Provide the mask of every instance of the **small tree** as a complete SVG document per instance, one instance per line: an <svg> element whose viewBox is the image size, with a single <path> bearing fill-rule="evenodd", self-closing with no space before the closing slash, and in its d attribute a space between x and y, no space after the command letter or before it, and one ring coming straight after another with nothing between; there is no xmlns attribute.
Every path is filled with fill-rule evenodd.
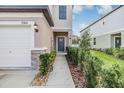
<svg viewBox="0 0 124 93"><path fill-rule="evenodd" d="M80 51L78 52L80 52L79 56L80 58L80 62L81 68L85 76L85 79L87 83L87 87L96 87L96 86L98 83L97 78L99 74L99 71L101 71L101 65L102 61L98 59L97 58L92 56L90 52L91 47L90 40L91 42L91 37L89 32L87 31L85 32L84 33L81 38L80 45Z"/></svg>
<svg viewBox="0 0 124 93"><path fill-rule="evenodd" d="M80 45L80 51L81 49L80 53L81 55L80 60L85 60L85 55L90 55L91 43L90 45L91 37L89 31L85 31L81 38Z"/></svg>

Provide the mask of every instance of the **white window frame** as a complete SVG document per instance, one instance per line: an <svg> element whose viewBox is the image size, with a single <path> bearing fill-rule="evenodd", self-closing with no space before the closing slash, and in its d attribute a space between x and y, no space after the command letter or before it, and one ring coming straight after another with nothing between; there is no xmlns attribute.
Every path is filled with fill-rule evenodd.
<svg viewBox="0 0 124 93"><path fill-rule="evenodd" d="M67 18L67 6L66 5L60 5L59 7L59 20L66 20ZM60 18L61 15L60 14L61 14L60 9L61 6L65 7L66 9L64 13L65 13L65 17L63 18L64 17Z"/></svg>

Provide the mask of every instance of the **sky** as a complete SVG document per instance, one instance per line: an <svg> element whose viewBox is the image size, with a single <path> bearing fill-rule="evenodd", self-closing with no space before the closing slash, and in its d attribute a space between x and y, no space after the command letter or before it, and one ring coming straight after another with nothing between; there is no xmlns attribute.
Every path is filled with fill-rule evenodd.
<svg viewBox="0 0 124 93"><path fill-rule="evenodd" d="M109 12L118 7L118 5L86 5L80 6L82 5L75 5L73 8L73 29L72 27L73 33L74 35L78 35L79 36L80 34L80 30L86 27L100 18Z"/></svg>

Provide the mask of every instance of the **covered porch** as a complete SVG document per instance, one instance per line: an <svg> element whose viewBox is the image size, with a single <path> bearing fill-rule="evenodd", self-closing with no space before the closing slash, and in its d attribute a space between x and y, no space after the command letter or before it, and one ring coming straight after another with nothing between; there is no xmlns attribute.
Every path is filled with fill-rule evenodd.
<svg viewBox="0 0 124 93"><path fill-rule="evenodd" d="M114 48L120 48L121 46L121 33L117 33L115 34L111 34L111 46Z"/></svg>
<svg viewBox="0 0 124 93"><path fill-rule="evenodd" d="M121 32L111 34L111 47L115 48L119 48L124 47L124 32L123 31Z"/></svg>
<svg viewBox="0 0 124 93"><path fill-rule="evenodd" d="M57 52L62 53L66 52L66 47L69 46L69 33L67 32L55 32L53 33L54 37L54 48Z"/></svg>

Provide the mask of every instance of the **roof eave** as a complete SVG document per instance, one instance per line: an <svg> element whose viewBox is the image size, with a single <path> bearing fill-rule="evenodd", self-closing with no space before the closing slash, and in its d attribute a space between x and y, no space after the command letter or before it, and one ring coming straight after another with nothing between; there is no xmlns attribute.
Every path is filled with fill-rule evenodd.
<svg viewBox="0 0 124 93"><path fill-rule="evenodd" d="M48 7L48 5L15 5L17 6L13 5L3 5L1 6L0 7L0 12L43 12L43 13L45 17L48 22L48 23L50 26L54 26L54 21L53 23L52 17L50 11Z"/></svg>
<svg viewBox="0 0 124 93"><path fill-rule="evenodd" d="M107 14L101 18L92 23L88 26L81 30L80 33L82 32L93 25L101 20L115 11L123 6L124 6L124 5L121 5L115 9Z"/></svg>

